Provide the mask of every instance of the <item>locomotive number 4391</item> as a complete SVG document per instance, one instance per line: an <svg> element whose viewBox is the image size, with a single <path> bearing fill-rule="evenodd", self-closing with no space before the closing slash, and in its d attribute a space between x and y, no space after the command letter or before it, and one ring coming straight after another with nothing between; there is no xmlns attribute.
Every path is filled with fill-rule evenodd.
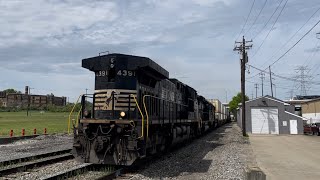
<svg viewBox="0 0 320 180"><path fill-rule="evenodd" d="M135 76L135 72L134 71L126 70L119 70L117 73L118 76Z"/></svg>
<svg viewBox="0 0 320 180"><path fill-rule="evenodd" d="M117 73L118 76L135 76L135 72L134 71L126 70L119 70ZM109 74L107 70L101 70L96 72L96 76L102 77L104 76L108 76L108 74Z"/></svg>

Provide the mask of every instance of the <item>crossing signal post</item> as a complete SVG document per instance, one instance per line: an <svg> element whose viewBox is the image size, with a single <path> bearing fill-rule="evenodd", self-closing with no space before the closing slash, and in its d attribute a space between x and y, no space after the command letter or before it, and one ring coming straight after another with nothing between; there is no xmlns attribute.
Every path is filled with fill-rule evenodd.
<svg viewBox="0 0 320 180"><path fill-rule="evenodd" d="M248 61L248 56L246 50L250 49L252 46L252 44L248 45L246 45L246 43L250 43L253 41L246 41L244 37L244 35L242 41L243 42L235 42L235 46L233 50L236 51L237 51L242 55L240 60L241 64L241 86L242 104L242 130L243 136L246 136L246 123L245 118L246 120L245 107L245 65Z"/></svg>

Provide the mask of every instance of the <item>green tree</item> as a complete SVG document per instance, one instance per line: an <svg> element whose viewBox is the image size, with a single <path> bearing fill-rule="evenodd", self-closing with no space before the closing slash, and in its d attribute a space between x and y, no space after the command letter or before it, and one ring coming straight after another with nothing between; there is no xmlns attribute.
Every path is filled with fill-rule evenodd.
<svg viewBox="0 0 320 180"><path fill-rule="evenodd" d="M5 94L16 93L21 93L21 91L18 91L14 89L10 88L3 91L7 93Z"/></svg>
<svg viewBox="0 0 320 180"><path fill-rule="evenodd" d="M239 92L236 96L235 95L229 103L229 107L230 111L231 112L235 115L236 115L236 111L238 107L238 104L241 103L242 99L242 94ZM245 101L248 101L249 100L248 96L245 96Z"/></svg>

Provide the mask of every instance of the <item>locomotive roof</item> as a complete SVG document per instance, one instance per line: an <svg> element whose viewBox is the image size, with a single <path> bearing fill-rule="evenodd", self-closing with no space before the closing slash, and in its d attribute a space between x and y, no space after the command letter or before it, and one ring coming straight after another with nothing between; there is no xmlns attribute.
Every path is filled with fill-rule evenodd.
<svg viewBox="0 0 320 180"><path fill-rule="evenodd" d="M179 83L187 88L192 90L195 91L197 91L195 89L184 83L175 78L170 78L169 80L174 83Z"/></svg>
<svg viewBox="0 0 320 180"><path fill-rule="evenodd" d="M103 56L98 56L87 58L82 60L82 67L86 68L92 71L95 71L98 66L98 69L101 65L101 62L104 61L109 58L113 57L120 58L124 58L128 59L128 68L133 69L144 68L148 68L153 70L154 71L158 72L158 73L166 78L169 78L169 72L163 68L155 62L149 58L148 57L136 56L123 54L115 53L111 53L113 54L101 55Z"/></svg>

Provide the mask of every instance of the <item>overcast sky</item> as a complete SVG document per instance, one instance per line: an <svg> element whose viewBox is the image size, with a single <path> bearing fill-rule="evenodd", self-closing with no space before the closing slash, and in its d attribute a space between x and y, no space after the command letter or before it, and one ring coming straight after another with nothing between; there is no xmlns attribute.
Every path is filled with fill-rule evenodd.
<svg viewBox="0 0 320 180"><path fill-rule="evenodd" d="M249 13L253 0L118 0L108 1L98 0L94 1L80 0L0 0L0 59L1 63L0 74L0 89L13 88L24 91L24 86L28 85L32 88L30 93L45 94L52 93L59 96L67 96L72 101L87 88L92 92L94 88L94 74L86 69L81 68L81 59L96 56L99 52L106 51L149 57L169 71L171 77L177 78L191 86L207 98L217 98L224 102L228 93L228 100L240 90L240 73L239 54L233 51L235 39L240 40L239 34ZM276 23L272 26L287 0L268 0L259 17L256 18L264 4L265 0L256 0L251 13L241 35L253 40L253 47L249 52L249 64L264 69L279 57L319 20L320 11L283 47L284 45L320 6L319 1L315 0L289 0L283 10ZM309 66L311 74L318 75L320 63L318 49L319 44L315 34L320 31L320 25L313 29L304 39L285 56L271 68L275 73L287 77L291 77L298 74L294 69L304 64ZM283 99L289 96L288 92L293 88L298 95L301 91L295 88L300 84L275 78L276 90L277 97ZM247 87L247 96L255 95L254 83L259 83L258 97L261 94L261 81L258 76L250 78L259 72L249 68ZM269 77L266 75L264 94L270 94ZM313 85L307 93L311 94L319 94L319 86ZM277 11L267 25L265 24L276 9L279 3L281 3ZM313 81L320 81L319 76L314 76Z"/></svg>

